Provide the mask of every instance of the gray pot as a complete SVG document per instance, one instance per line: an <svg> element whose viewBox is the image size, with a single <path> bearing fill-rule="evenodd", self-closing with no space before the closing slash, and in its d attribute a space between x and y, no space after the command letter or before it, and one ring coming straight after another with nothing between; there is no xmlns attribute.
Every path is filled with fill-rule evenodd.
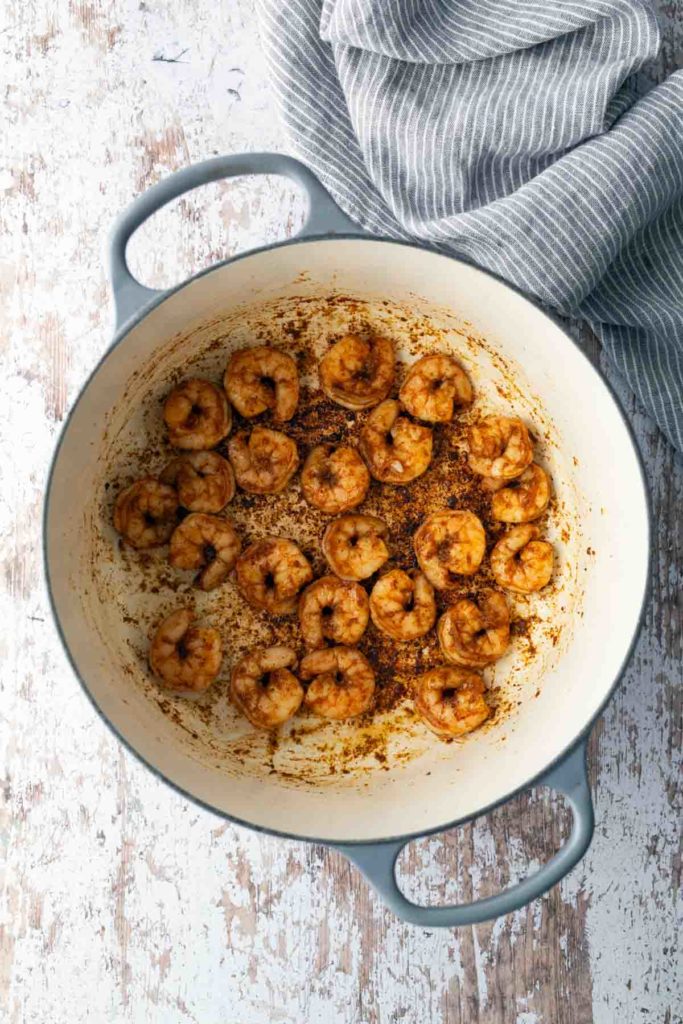
<svg viewBox="0 0 683 1024"><path fill-rule="evenodd" d="M332 845L354 862L397 915L420 926L459 926L494 918L525 905L559 881L583 856L592 838L593 813L585 766L585 744L592 725L616 687L636 640L646 596L650 550L648 499L640 460L631 432L611 390L566 332L527 298L486 272L427 248L368 236L342 213L312 174L296 161L280 155L252 154L214 159L174 174L137 199L116 224L109 256L118 323L112 345L82 389L61 434L50 476L45 507L45 559L52 605L63 643L78 677L99 712L129 749L178 790L227 819L267 832ZM560 550L562 586L567 586L561 644L548 655L531 692L527 686L518 710L459 745L436 742L404 766L320 785L296 786L274 773L243 767L229 755L231 719L222 719L222 754L205 737L193 738L183 724L162 713L142 659L130 650L140 639L136 627L123 622L116 602L117 566L104 487L126 439L146 428L137 412L142 394L165 392L169 372L185 363L242 308L271 307L298 294L319 298L334 293L419 306L443 319L451 308L511 363L523 367L528 392L537 398L559 442L552 468L555 483L571 508L573 536ZM219 178L260 173L284 174L302 186L310 199L307 222L298 237L228 260L163 293L142 287L128 271L124 252L130 236L153 212L186 191ZM566 795L574 815L571 835L558 853L530 877L500 894L465 905L426 909L407 900L395 885L395 858L411 838L453 827L488 811L531 785L546 785ZM74 516L73 493L78 493L82 515ZM492 367L482 362L482 380Z"/></svg>

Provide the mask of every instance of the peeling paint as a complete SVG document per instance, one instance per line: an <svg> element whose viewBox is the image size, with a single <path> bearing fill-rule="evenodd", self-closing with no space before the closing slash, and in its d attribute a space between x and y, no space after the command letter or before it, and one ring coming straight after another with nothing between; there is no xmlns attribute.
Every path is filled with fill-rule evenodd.
<svg viewBox="0 0 683 1024"><path fill-rule="evenodd" d="M424 1024L675 1024L683 999L676 973L680 912L681 614L683 472L670 449L619 386L647 462L655 513L654 595L640 643L624 682L593 734L589 753L597 816L597 835L588 856L564 882L532 906L492 923L456 932L430 932L403 925L386 910L342 857L331 850L273 839L224 823L179 797L123 751L80 692L55 636L41 578L39 532L43 485L58 429L81 383L109 343L111 314L101 257L110 223L134 195L176 167L221 152L286 148L271 105L251 2L238 0L212 5L102 0L27 0L7 7L0 39L5 77L6 166L1 175L0 229L11 244L0 253L4 401L0 402L3 479L18 483L0 490L1 614L0 774L1 778L0 1018L10 1024L161 1021L165 1024ZM401 884L415 899L434 902L483 896L511 883L553 854L568 831L564 803L538 790L453 833L411 844L398 865ZM279 180L219 183L173 204L137 233L130 246L131 265L149 283L160 286L238 250L290 234L302 223L304 204L291 186ZM665 45L658 72L681 64L682 10L661 0ZM597 359L596 342L583 330L585 349Z"/></svg>

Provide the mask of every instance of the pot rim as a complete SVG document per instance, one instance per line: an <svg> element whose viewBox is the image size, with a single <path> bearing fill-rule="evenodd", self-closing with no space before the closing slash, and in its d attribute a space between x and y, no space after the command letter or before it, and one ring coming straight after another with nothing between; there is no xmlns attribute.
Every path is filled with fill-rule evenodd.
<svg viewBox="0 0 683 1024"><path fill-rule="evenodd" d="M598 365L594 365L578 343L554 315L548 312L539 301L487 269L431 246L385 236L367 235L350 232L324 233L296 237L257 247L215 263L166 290L161 290L115 331L113 338L83 383L65 419L49 464L42 515L42 554L49 605L60 642L69 663L84 692L100 718L129 752L150 771L179 794L220 818L260 833L297 841L329 846L341 845L355 847L402 843L447 831L483 816L539 783L586 739L623 679L640 636L652 590L652 562L653 516L652 501L642 456L631 424L614 388ZM599 379L612 399L624 426L638 467L646 516L647 544L647 568L638 618L619 668L598 708L575 737L541 770L497 799L470 814L426 829L369 839L328 839L272 828L254 823L219 809L182 787L140 753L101 709L76 665L63 630L53 591L49 565L48 528L53 478L57 461L73 415L91 382L109 356L145 317L165 301L206 275L237 262L275 249L321 241L388 243L431 253L461 264L491 279L520 297L557 328L579 353Z"/></svg>

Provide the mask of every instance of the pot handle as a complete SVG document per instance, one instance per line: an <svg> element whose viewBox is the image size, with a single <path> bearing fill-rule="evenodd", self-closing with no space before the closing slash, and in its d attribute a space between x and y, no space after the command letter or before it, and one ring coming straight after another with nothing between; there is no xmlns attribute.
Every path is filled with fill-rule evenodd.
<svg viewBox="0 0 683 1024"><path fill-rule="evenodd" d="M564 759L537 782L566 795L571 807L573 820L571 833L566 843L550 860L531 876L501 893L466 904L437 907L422 907L407 899L398 888L395 876L395 864L400 853L407 844L404 840L373 844L333 845L356 865L392 911L406 922L426 928L445 927L452 928L484 922L515 911L540 896L561 880L585 854L591 842L594 828L594 815L586 766L586 740L582 740Z"/></svg>
<svg viewBox="0 0 683 1024"><path fill-rule="evenodd" d="M295 237L324 236L339 234L364 234L363 230L340 209L317 178L304 164L289 156L273 153L249 153L216 157L180 170L163 179L134 200L115 222L109 244L109 274L114 298L117 329L145 306L162 296L166 292L142 286L131 274L126 259L126 247L133 233L150 217L170 201L195 188L223 178L247 175L273 174L285 176L302 187L308 199L307 217L302 229Z"/></svg>

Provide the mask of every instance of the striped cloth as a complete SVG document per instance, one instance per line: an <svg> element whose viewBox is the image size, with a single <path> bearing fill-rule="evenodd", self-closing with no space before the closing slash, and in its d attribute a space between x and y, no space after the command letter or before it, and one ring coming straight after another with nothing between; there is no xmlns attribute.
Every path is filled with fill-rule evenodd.
<svg viewBox="0 0 683 1024"><path fill-rule="evenodd" d="M261 30L275 92L293 147L351 217L371 232L419 240L484 266L564 314L588 320L630 386L672 442L683 449L683 71L678 71L640 99L632 76L659 51L657 20L644 0L259 0Z"/></svg>

